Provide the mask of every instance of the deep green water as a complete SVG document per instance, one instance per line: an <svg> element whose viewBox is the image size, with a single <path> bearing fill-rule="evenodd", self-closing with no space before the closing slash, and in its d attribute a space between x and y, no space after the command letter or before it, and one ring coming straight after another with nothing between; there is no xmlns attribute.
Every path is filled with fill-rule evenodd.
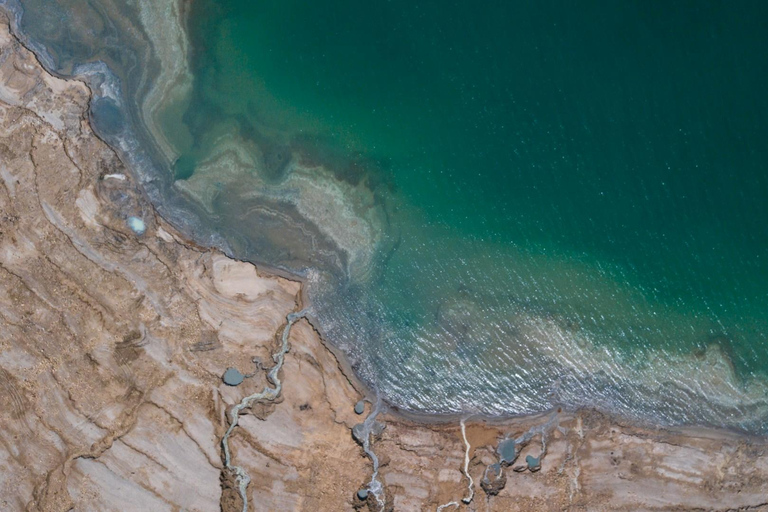
<svg viewBox="0 0 768 512"><path fill-rule="evenodd" d="M762 2L488 2L231 1L194 0L189 24L195 86L190 105L167 114L167 131L183 154L175 169L178 179L189 178L217 143L213 136L234 122L243 133L260 132L330 146L338 155L362 155L373 164L363 172L390 185L383 191L391 205L389 235L401 243L379 261L375 279L315 293L318 314L332 340L368 353L367 376L394 402L411 408L439 411L467 409L498 413L528 412L558 401L573 405L589 404L671 422L705 422L766 428L763 380L768 364L768 4ZM690 406L690 400L704 401L725 378L703 385L731 363L737 375L714 405Z"/></svg>

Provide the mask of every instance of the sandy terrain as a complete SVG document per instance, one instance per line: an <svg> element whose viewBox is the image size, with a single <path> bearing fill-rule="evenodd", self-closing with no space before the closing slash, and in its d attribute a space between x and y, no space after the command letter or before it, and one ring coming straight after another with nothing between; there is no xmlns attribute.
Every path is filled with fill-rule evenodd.
<svg viewBox="0 0 768 512"><path fill-rule="evenodd" d="M92 133L87 121L88 90L82 83L50 77L8 31L7 20L0 17L0 427L0 510L85 511L237 511L243 508L235 474L225 467L221 441L229 425L229 410L244 397L276 385L267 378L290 314L302 310L300 283L260 272L255 266L191 244L156 215L117 156ZM465 422L419 423L385 411L368 421L370 448L378 459L383 494L362 500L356 495L373 477L372 461L352 434L374 407L369 401L362 416L352 410L365 392L305 319L299 319L288 333L280 396L245 407L229 440L233 463L251 479L246 491L248 510L438 510L549 510L768 510L768 442L724 432L691 429L674 431L637 428L589 411L492 422L470 419ZM225 386L220 376L231 366L250 376L238 387ZM514 459L497 468L501 450L513 446ZM139 235L128 225L132 217L143 222L146 230Z"/></svg>

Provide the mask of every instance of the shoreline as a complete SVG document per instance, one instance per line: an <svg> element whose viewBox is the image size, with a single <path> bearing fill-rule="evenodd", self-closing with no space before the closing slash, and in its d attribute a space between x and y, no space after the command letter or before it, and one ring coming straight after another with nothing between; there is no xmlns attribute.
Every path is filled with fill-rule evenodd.
<svg viewBox="0 0 768 512"><path fill-rule="evenodd" d="M306 313L307 320L319 336L327 350L332 353L342 367L345 375L353 384L356 389L363 390L365 398L373 403L378 399L377 395L365 382L358 378L348 361L346 356L341 350L330 343L322 333L316 322L311 320L311 313ZM405 410L387 403L387 412L392 415L409 421L433 424L456 423L468 414L449 413L443 414ZM253 265L261 275L274 276L300 283L301 287L301 298L300 309L311 308L310 300L307 296L306 281L305 276L263 263L253 262L227 255L234 260ZM23 46L33 54L45 71L64 81L72 81L82 83L92 90L90 86L82 78L59 75L47 64L41 60L38 52L19 29L17 24L22 13L12 8L11 28L13 37ZM496 422L519 419L536 418L546 415L554 409L537 413L505 416L487 416L480 414L473 414L469 416L481 421ZM203 245L190 238L184 237L183 243L200 250L209 250L213 247ZM119 151L119 148L114 148L95 131L93 131L94 136L98 137L114 151ZM170 224L162 215L153 205L154 214ZM88 112L90 118L90 108Z"/></svg>
<svg viewBox="0 0 768 512"><path fill-rule="evenodd" d="M112 148L101 148L105 143L88 127L77 127L87 121L87 99L79 95L83 82L76 79L61 79L55 86L67 88L67 96L49 95L60 106L44 113L54 119L60 119L64 128L58 131L46 126L39 114L37 119L28 113L41 106L23 104L12 106L3 95L3 109L16 116L29 118L23 125L3 115L4 130L17 137L29 129L30 151L31 167L12 167L23 164L24 158L15 156L11 170L3 170L16 178L16 183L3 175L3 209L10 212L10 207L30 208L16 219L2 218L3 247L0 269L14 271L1 274L0 284L14 283L16 287L32 290L28 298L14 302L0 302L4 323L15 331L12 339L0 338L4 385L11 387L14 400L32 404L27 408L36 412L21 412L12 404L5 409L13 413L3 420L12 433L19 435L30 429L27 414L37 415L35 433L18 446L29 457L45 452L42 483L26 482L23 491L14 491L34 509L46 510L67 500L85 500L88 494L76 489L101 489L106 476L87 461L106 460L103 464L110 472L143 489L152 488L151 478L147 481L133 480L129 470L121 474L120 465L154 474L174 474L170 463L166 469L152 465L152 456L144 458L117 451L125 437L125 446L152 447L159 450L169 441L163 441L171 431L162 421L154 419L148 409L170 409L169 415L181 424L179 439L191 438L203 454L202 463L210 466L205 473L206 477L221 473L221 467L217 467L215 446L218 435L210 439L208 427L198 432L200 422L210 421L210 432L222 431L221 416L239 393L239 388L228 389L221 384L219 375L211 371L229 361L221 355L210 355L218 358L215 363L198 362L191 354L211 354L223 350L241 365L246 365L251 354L257 351L260 357L274 340L266 336L261 346L247 346L245 355L232 336L216 331L202 319L206 311L201 304L222 315L237 314L234 324L249 316L241 313L252 302L264 301L266 314L258 319L269 324L258 328L270 333L273 326L283 324L278 314L294 303L300 311L306 304L305 287L301 280L272 273L263 266L231 259L213 249L202 246L183 237L163 219L162 215L151 206L138 183L128 182L124 185L97 175L88 175L87 166L94 172L98 169L88 158L108 160ZM481 494L480 485L501 440L523 438L532 429L541 427L543 419L557 417L566 433L554 428L540 440L543 446L545 437L551 436L549 452L541 461L541 472L522 471L513 473L511 462L504 478L519 479L520 486L510 485L486 491L485 510L514 510L520 504L530 510L550 510L547 500L537 501L529 495L525 502L519 493L547 492L547 486L563 485L559 499L575 499L568 507L604 507L618 504L625 508L629 506L614 495L606 498L604 489L586 481L579 465L575 487L565 476L573 477L568 455L570 449L579 450L589 441L591 451L601 450L602 434L590 439L583 424L592 422L595 432L612 432L634 439L631 433L637 433L637 439L658 437L661 441L657 445L650 441L647 450L665 450L668 458L677 453L667 441L671 439L689 443L710 442L715 446L737 446L730 464L741 469L733 476L737 481L749 474L747 468L756 461L760 463L751 478L757 481L743 483L744 487L721 487L735 494L726 496L690 495L707 503L721 503L725 498L749 500L744 506L768 506L752 498L768 491L768 460L765 437L751 437L717 429L695 427L673 428L653 428L626 424L617 418L587 410L556 414L552 411L517 417L473 417L467 424L467 434L458 431L462 415L436 415L413 413L390 407L377 418L385 427L373 437L373 449L382 459L381 478L384 482L387 506L407 510L426 505L435 506L462 499L467 487L460 468L473 475L477 494ZM248 433L237 436L237 456L250 466L260 478L267 479L271 473L264 470L260 457L278 461L281 467L295 467L298 475L312 470L311 464L306 466L296 461L314 455L307 452L303 421L313 435L323 436L325 431L334 432L317 456L326 457L338 449L344 456L317 483L308 477L306 487L299 486L290 493L276 484L266 488L262 481L254 481L250 493L258 492L262 500L275 496L314 495L313 487L319 484L335 491L313 503L295 502L294 509L337 510L341 508L371 507L372 501L356 499L350 489L358 488L365 483L359 472L370 474L370 463L359 454L359 447L352 441L350 431L366 417L353 415L351 397L362 395L376 401L355 374L343 354L332 346L309 321L299 323L298 338L292 337L287 362L296 373L283 369L283 379L288 389L272 406L261 404L250 413L241 417ZM50 332L73 332L64 338L64 354L53 353L48 334L34 331L26 321L9 321L26 315L27 303L37 305L31 314L37 324L44 325L59 314L62 324L51 324ZM38 70L28 69L20 64L9 72L22 74L2 75L2 92L13 91L6 83L10 78L23 85L48 84L45 72L37 61ZM140 236L133 235L121 221L130 208L147 208L153 218L147 218L148 231ZM251 266L257 275L248 282L271 291L272 295L237 287L238 281L225 281L229 268L245 273ZM93 319L94 325L67 317L62 311L68 311L67 295L55 291L60 286L69 287L71 295L82 298L71 309L88 318L111 318L104 326ZM659 474L662 482L667 478L670 485L683 486L687 480L697 480L708 468L683 468L673 465L681 476ZM312 359L324 370L318 373L323 384L306 398L297 395L305 388L319 385L301 372L302 363L313 369ZM51 389L35 388L35 383L26 381L27 364L24 358L35 358L45 354L38 369L42 385ZM44 430L50 421L57 424L52 429L67 447L64 455L48 456L56 450L47 444ZM199 334L202 344L210 330L218 340L213 349L192 351L190 339ZM220 509L238 510L225 481L221 488ZM96 276L111 284L106 288L120 300L100 296L98 282L89 283L86 278ZM516 461L540 444L528 438L521 444ZM186 463L180 453L162 451L162 456L180 467ZM70 394L64 406L46 395L60 389ZM108 502L110 494L94 491L102 502L93 497L92 508L98 502L109 506L105 510L121 504ZM62 150L79 172L79 177L56 159ZM196 314L200 332L181 332ZM78 264L66 272L55 271L63 266L79 252ZM23 172L32 173L34 178L29 203L24 203L29 177ZM40 258L51 270L34 273L35 258ZM37 233L38 224L49 226L50 233L36 238L26 237ZM131 376L124 388L113 389L112 379L122 382L127 371ZM174 393L182 393L191 405L182 407L173 399ZM591 469L598 478L608 477L599 472L614 467L609 462L605 467L598 465ZM55 358L78 357L81 348L87 356L64 364ZM345 389L326 410L323 401L330 403L333 389ZM7 50L12 57L24 63L23 51ZM114 202L119 193L134 198L128 203ZM15 255L28 253L31 268ZM89 383L104 373L104 382L93 387ZM399 475L412 475L410 489ZM9 492L12 482L3 479L1 488ZM74 152L78 145L91 148L79 155ZM69 414L74 426L80 420L89 426L69 427ZM307 421L300 418L313 410L319 411ZM445 472L430 473L429 467L444 467ZM203 490L214 489L209 481L200 484ZM476 496L473 506L482 507L481 496ZM244 301L240 295L252 293L255 298ZM139 390L140 399L132 398L131 389ZM278 475L273 482L293 482ZM559 474L554 460L562 463L563 472ZM73 368L83 368L83 373L69 371L70 362ZM86 368L98 368L97 375L87 373ZM597 489L592 494L583 490L590 485ZM213 273L212 284L207 282L206 272ZM103 333L117 327L118 331L105 337ZM183 472L173 481L176 486L182 481ZM25 493L30 483L35 483L28 497ZM173 499L156 490L162 500ZM60 250L63 260L52 260ZM245 333L245 328L233 329L233 333ZM330 483L337 481L341 487L335 490ZM207 507L181 506L207 511ZM119 172L122 163L111 162ZM584 454L587 461L603 459L590 459L589 450ZM335 481L330 476L333 471L339 472ZM343 464L352 465L351 470L343 470ZM647 468L639 468L634 475L640 474ZM104 355L113 348L116 355ZM97 402L91 411L89 401ZM173 266L174 258L179 262L178 268ZM327 366L316 362L324 358ZM338 371L331 374L334 362ZM124 317L133 319L123 325ZM21 291L13 291L20 297L24 296ZM170 329L162 322L172 322ZM258 453L258 446L268 455ZM217 263L223 270L217 274ZM118 279L110 274L126 276ZM39 468L35 467L32 472L37 475ZM3 460L12 460L3 453ZM188 393L186 385L195 390ZM464 465L465 449L468 462ZM26 351L23 358L18 351ZM470 457L470 444L474 454ZM96 312L87 314L89 308ZM72 104L72 96L78 99Z"/></svg>

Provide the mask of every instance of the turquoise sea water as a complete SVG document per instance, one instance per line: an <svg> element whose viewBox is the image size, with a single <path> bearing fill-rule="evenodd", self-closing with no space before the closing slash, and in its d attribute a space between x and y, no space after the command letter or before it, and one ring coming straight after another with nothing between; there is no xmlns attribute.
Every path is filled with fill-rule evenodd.
<svg viewBox="0 0 768 512"><path fill-rule="evenodd" d="M307 276L314 321L331 342L345 349L358 373L394 405L425 412L528 413L557 405L590 406L664 424L700 423L768 432L768 95L768 5L763 2L516 2L409 2L194 0L189 6L190 69L194 79L188 96L161 109L162 131L180 155L170 170L180 187L210 198L205 221L230 242L235 255ZM316 242L304 224L294 230L296 211L313 213L319 232L336 234L359 220L335 215L350 197L377 211L375 236L369 241ZM296 178L295 165L319 164L331 170L343 194L334 198ZM236 175L216 156L234 140L239 141L247 170ZM257 188L269 201L269 216L249 194Z"/></svg>
<svg viewBox="0 0 768 512"><path fill-rule="evenodd" d="M372 378L398 403L420 409L478 409L494 412L524 412L558 399L647 412L670 406L669 416L696 421L695 406L685 412L685 398L711 371L698 364L712 346L735 369L739 386L765 377L768 359L768 11L762 3L688 2L401 2L194 1L190 26L196 87L192 107L184 114L186 150L176 169L179 178L188 178L206 151L214 125L238 119L240 126L310 137L347 154L363 154L377 165L366 171L393 185L385 191L398 199L390 227L399 241L372 282L318 295L318 309L333 336L373 352ZM568 369L535 352L575 350L589 344ZM541 348L560 335L581 341ZM654 365L668 365L663 377L653 384ZM355 316L372 317L376 328L361 326ZM675 381L688 391L663 396ZM622 400L609 389L613 385L624 394L639 394ZM716 413L698 419L718 422ZM580 390L569 394L563 382Z"/></svg>

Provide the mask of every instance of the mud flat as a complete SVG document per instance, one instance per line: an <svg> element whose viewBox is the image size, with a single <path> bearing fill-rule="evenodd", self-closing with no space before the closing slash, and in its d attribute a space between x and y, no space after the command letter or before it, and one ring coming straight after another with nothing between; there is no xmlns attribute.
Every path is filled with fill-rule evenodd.
<svg viewBox="0 0 768 512"><path fill-rule="evenodd" d="M234 405L277 384L267 373L277 362L272 356L287 347L279 374L282 390L244 408L227 442L233 461L251 480L244 490L250 510L768 510L768 444L765 440L717 430L640 428L590 411L551 413L529 418L501 420L408 417L381 407L373 419L374 401L305 319L296 318L282 346L288 316L302 311L301 284L188 242L156 214L130 172L112 150L92 133L87 114L89 91L83 83L52 78L9 32L7 19L0 17L0 420L0 510L81 511L243 510L236 474L226 468L222 444ZM226 386L221 377L229 367L248 377L238 386ZM377 485L372 485L373 465L362 445L378 460ZM362 414L355 414L356 403L365 399Z"/></svg>

